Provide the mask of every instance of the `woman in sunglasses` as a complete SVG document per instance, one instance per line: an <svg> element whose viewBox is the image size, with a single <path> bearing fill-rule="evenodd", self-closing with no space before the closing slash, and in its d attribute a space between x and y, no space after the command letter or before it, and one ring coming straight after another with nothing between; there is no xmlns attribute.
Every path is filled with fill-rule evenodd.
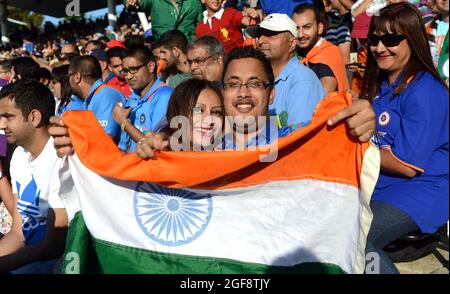
<svg viewBox="0 0 450 294"><path fill-rule="evenodd" d="M367 241L366 253L376 252L380 258L380 273L399 273L394 264L382 249L391 242L410 232L419 230L423 233L432 233L448 221L449 190L448 175L448 125L449 121L448 108L448 87L441 81L433 63L420 12L410 3L399 3L389 5L381 10L379 16L372 17L368 38L369 48L366 71L363 83L362 96L371 100L377 116L377 127L374 141L380 147L381 165L381 172L372 197L371 206L374 216Z"/></svg>

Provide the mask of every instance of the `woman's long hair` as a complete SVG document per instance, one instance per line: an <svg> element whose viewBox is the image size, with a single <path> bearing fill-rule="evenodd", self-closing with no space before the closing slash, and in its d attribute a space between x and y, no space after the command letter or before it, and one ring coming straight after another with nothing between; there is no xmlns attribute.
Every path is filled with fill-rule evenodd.
<svg viewBox="0 0 450 294"><path fill-rule="evenodd" d="M223 95L219 85L217 83L204 80L191 79L183 82L175 88L170 98L166 115L168 125L165 131L171 136L177 129L170 128L170 124L171 120L175 117L180 116L186 117L191 119L193 115L193 110L196 104L201 92L206 89L211 89L217 94L220 99L222 106L222 112L224 115Z"/></svg>
<svg viewBox="0 0 450 294"><path fill-rule="evenodd" d="M434 66L426 33L421 14L413 4L402 2L389 5L382 9L379 16L373 16L371 22L369 29L369 34L374 32L383 33L403 34L407 39L408 44L411 49L411 55L407 63L400 73L398 85L394 91L394 95L402 92L411 78L417 78L417 74L427 72L433 75L435 79L439 80L448 90L448 88L442 80ZM368 50L365 75L364 75L361 98L372 100L379 91L381 82L387 78L386 73L380 70L369 46Z"/></svg>
<svg viewBox="0 0 450 294"><path fill-rule="evenodd" d="M60 102L58 106L57 113L60 113L61 111L70 101L72 93L67 75L68 75L69 65L62 65L60 66L52 69L52 77L54 81L60 83L61 85L61 97L57 97L60 98Z"/></svg>

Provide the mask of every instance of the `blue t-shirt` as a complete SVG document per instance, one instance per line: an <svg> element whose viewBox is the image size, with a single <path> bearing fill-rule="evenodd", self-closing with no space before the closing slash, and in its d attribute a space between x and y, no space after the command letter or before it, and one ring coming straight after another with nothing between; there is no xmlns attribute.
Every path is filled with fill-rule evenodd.
<svg viewBox="0 0 450 294"><path fill-rule="evenodd" d="M85 109L92 111L103 128L108 135L113 138L118 142L120 138L120 126L113 120L112 113L116 104L119 102L124 102L125 98L122 93L113 88L107 86L103 84L101 79L98 79L92 86L89 92L89 96L85 99L84 104Z"/></svg>
<svg viewBox="0 0 450 294"><path fill-rule="evenodd" d="M295 8L299 5L304 4L313 4L313 0L259 0L262 9L265 14L277 13L281 13L286 14L291 17Z"/></svg>
<svg viewBox="0 0 450 294"><path fill-rule="evenodd" d="M129 118L133 125L144 134L154 131L158 131L158 127L162 121L166 120L166 114L169 100L172 93L173 89L161 82L158 77L147 93L141 98L137 92L133 92L125 105L132 108ZM122 132L119 145L119 148L125 151L130 147L130 152L135 152L136 144L126 132Z"/></svg>
<svg viewBox="0 0 450 294"><path fill-rule="evenodd" d="M283 137L288 135L294 131L292 128L286 127L278 128L277 120L272 116L271 119L267 121L266 125L264 129L259 131L255 137L249 139L247 143L244 148L261 146L268 145L279 138ZM239 148L235 143L233 139L233 133L229 133L224 136L223 140L222 149L225 150L231 150Z"/></svg>
<svg viewBox="0 0 450 294"><path fill-rule="evenodd" d="M374 201L382 201L400 209L410 216L417 224L423 233L433 233L449 219L449 188L448 177L449 165L448 160L449 144L448 90L428 72L416 76L406 88L398 95L393 94L397 81L388 86L386 81L381 86L380 92L373 102L373 106L377 116L375 142L380 148L390 148L396 158L419 172L417 176L408 178L393 175L381 171L372 199Z"/></svg>
<svg viewBox="0 0 450 294"><path fill-rule="evenodd" d="M57 109L56 115L60 116L61 115L65 112L71 110L85 110L84 100L75 95L72 95L68 104L63 107L59 112Z"/></svg>
<svg viewBox="0 0 450 294"><path fill-rule="evenodd" d="M275 81L275 97L273 102L269 107L269 113L278 115L280 127L292 127L296 125L304 126L311 120L315 109L318 103L324 98L326 94L319 80L313 71L307 67L299 63L298 59L294 57L287 63Z"/></svg>

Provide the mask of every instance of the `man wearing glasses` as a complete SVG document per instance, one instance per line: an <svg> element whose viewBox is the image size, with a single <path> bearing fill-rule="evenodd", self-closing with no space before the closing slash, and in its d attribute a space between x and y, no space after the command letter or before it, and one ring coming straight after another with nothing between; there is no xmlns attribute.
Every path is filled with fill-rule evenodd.
<svg viewBox="0 0 450 294"><path fill-rule="evenodd" d="M190 72L195 79L214 81L220 81L222 76L225 52L222 43L212 36L202 36L195 40L192 44L188 46L187 53L187 60Z"/></svg>
<svg viewBox="0 0 450 294"><path fill-rule="evenodd" d="M113 118L119 124L122 131L119 146L121 150L129 152L134 152L137 143L141 138L140 132L145 134L152 131L157 131L160 123L165 120L169 99L172 92L172 88L163 83L156 75L156 58L148 48L142 45L138 45L129 49L123 61L123 68L121 73L126 79L128 84L133 91L130 97L126 102L125 108L118 104L114 109Z"/></svg>

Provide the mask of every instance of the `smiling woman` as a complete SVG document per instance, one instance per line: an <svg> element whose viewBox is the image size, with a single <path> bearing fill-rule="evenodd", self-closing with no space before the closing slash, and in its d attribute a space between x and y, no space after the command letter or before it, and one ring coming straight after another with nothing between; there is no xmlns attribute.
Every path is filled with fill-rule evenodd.
<svg viewBox="0 0 450 294"><path fill-rule="evenodd" d="M449 114L448 109L448 87L441 81L433 63L420 12L410 3L398 3L389 5L380 11L380 15L372 17L368 41L370 48L368 53L366 74L364 79L362 95L372 101L375 112L378 118L376 124L375 143L379 146L381 158L381 172L371 202L371 208L374 215L371 228L368 235L366 253L376 252L380 257L380 273L398 273L397 269L382 249L391 242L412 231L419 230L423 233L432 233L449 220L448 145L449 140L448 129Z"/></svg>

